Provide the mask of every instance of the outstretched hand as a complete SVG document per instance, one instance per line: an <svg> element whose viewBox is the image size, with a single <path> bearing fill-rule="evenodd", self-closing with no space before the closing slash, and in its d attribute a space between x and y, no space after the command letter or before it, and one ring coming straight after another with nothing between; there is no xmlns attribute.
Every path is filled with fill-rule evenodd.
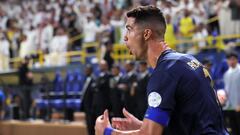
<svg viewBox="0 0 240 135"><path fill-rule="evenodd" d="M141 125L142 125L142 121L138 120L136 117L131 114L124 108L123 111L123 115L124 113L125 118L112 118L112 124L113 128L115 128L119 130L135 130L140 129Z"/></svg>
<svg viewBox="0 0 240 135"><path fill-rule="evenodd" d="M95 135L103 135L104 133L105 128L110 127L111 127L110 120L109 122L109 117L108 110L105 110L103 115L99 116L96 120L95 127Z"/></svg>

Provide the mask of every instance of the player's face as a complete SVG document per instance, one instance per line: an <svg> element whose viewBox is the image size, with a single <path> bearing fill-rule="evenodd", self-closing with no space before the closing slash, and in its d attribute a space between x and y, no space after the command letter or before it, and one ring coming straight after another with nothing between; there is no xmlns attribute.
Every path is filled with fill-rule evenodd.
<svg viewBox="0 0 240 135"><path fill-rule="evenodd" d="M143 28L139 27L141 26L135 23L135 19L131 17L129 17L128 19L127 17L126 27L127 31L124 37L124 39L125 43L129 50L131 54L132 54L138 59L146 60L147 56L147 46L143 37Z"/></svg>

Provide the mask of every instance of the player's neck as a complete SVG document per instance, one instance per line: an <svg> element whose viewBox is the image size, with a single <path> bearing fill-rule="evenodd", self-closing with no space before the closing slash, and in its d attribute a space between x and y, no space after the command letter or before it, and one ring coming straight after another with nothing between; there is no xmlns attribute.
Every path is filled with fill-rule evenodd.
<svg viewBox="0 0 240 135"><path fill-rule="evenodd" d="M163 52L170 49L167 44L163 41L158 42L153 43L149 46L148 53L148 61L152 68L155 68L157 64L157 62L159 58Z"/></svg>

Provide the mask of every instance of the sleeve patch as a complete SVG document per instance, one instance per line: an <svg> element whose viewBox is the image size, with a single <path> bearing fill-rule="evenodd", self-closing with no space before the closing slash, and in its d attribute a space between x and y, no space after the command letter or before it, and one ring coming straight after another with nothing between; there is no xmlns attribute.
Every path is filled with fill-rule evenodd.
<svg viewBox="0 0 240 135"><path fill-rule="evenodd" d="M151 92L148 97L148 104L150 107L154 107L154 108L158 107L161 103L162 102L162 98L160 94L156 92Z"/></svg>

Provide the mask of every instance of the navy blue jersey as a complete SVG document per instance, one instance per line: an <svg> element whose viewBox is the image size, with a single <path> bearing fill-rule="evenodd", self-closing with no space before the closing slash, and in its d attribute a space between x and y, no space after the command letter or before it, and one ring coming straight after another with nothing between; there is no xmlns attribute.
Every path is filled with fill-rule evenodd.
<svg viewBox="0 0 240 135"><path fill-rule="evenodd" d="M211 79L209 74L207 70L193 57L189 55L185 54L178 53L171 50L167 50L159 57L156 68L154 70L150 79L147 87L148 99L148 108L145 115L145 119L149 119L162 125L166 127L171 131L170 135L227 135L223 122L222 111L217 100L215 92L211 85Z"/></svg>

